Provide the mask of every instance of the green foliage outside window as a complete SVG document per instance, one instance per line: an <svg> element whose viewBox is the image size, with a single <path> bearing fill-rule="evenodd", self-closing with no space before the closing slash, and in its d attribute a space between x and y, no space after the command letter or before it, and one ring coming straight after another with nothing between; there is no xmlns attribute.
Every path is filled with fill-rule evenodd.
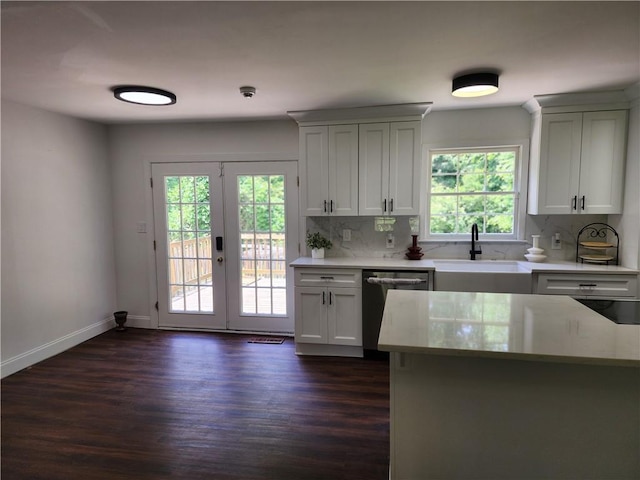
<svg viewBox="0 0 640 480"><path fill-rule="evenodd" d="M492 150L476 149L464 151L435 152L431 157L431 169L430 214L428 221L430 235L468 233L475 222L478 226L481 234L513 234L515 230L516 186L516 149L498 149Z"/></svg>
<svg viewBox="0 0 640 480"><path fill-rule="evenodd" d="M210 234L211 222L209 176L171 176L165 178L165 192L167 207L167 225L170 233L171 241L187 240ZM272 232L283 233L285 229L285 192L283 175L243 175L238 177L239 214L240 232Z"/></svg>
<svg viewBox="0 0 640 480"><path fill-rule="evenodd" d="M167 206L167 224L171 241L187 240L210 235L211 225L211 214L209 202L209 178L205 176L173 176L165 178L165 194Z"/></svg>
<svg viewBox="0 0 640 480"><path fill-rule="evenodd" d="M247 175L238 177L240 232L285 232L285 198L284 175L258 176Z"/></svg>

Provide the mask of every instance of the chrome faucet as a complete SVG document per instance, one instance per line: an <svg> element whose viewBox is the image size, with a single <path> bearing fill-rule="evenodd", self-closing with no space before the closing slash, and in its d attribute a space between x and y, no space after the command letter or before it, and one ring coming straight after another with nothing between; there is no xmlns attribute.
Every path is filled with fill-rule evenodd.
<svg viewBox="0 0 640 480"><path fill-rule="evenodd" d="M471 235L471 242L470 259L472 260L476 260L476 254L482 254L482 250L480 248L476 249L476 245L475 242L478 241L478 226L475 222L472 226Z"/></svg>

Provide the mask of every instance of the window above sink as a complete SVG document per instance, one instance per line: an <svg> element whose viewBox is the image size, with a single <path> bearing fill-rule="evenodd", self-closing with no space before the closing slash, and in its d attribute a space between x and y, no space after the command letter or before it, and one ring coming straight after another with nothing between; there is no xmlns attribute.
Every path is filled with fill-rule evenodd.
<svg viewBox="0 0 640 480"><path fill-rule="evenodd" d="M526 192L528 161L528 142L524 140L510 142L498 142L492 145L428 146L427 167L425 175L426 193L423 240L434 241L465 241L469 237L473 223L479 226L480 240L523 240L526 211Z"/></svg>

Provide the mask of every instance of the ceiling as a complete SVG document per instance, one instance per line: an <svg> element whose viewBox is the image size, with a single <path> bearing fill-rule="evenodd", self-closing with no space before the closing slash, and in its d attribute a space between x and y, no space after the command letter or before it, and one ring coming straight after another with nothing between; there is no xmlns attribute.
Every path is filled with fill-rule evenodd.
<svg viewBox="0 0 640 480"><path fill-rule="evenodd" d="M557 2L454 2L342 2L268 2L160 1L56 2L1 1L1 97L63 114L107 123L177 121L217 121L286 118L286 111L423 102L433 102L433 110L461 109L521 105L534 95L623 89L640 82L640 2ZM487 68L500 72L500 92L489 97L470 99L453 98L449 92L454 75ZM114 100L110 88L121 84L141 84L170 90L179 97L176 105L155 107L128 104ZM258 91L253 99L243 99L238 90L242 85L254 85Z"/></svg>

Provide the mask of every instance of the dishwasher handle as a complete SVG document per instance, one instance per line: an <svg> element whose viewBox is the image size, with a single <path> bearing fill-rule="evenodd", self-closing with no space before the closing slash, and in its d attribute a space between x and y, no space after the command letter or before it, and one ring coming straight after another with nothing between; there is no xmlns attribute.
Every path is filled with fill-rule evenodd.
<svg viewBox="0 0 640 480"><path fill-rule="evenodd" d="M367 283L377 285L416 285L421 283L425 283L428 281L426 279L414 278L386 278L374 277L370 277L366 279Z"/></svg>

